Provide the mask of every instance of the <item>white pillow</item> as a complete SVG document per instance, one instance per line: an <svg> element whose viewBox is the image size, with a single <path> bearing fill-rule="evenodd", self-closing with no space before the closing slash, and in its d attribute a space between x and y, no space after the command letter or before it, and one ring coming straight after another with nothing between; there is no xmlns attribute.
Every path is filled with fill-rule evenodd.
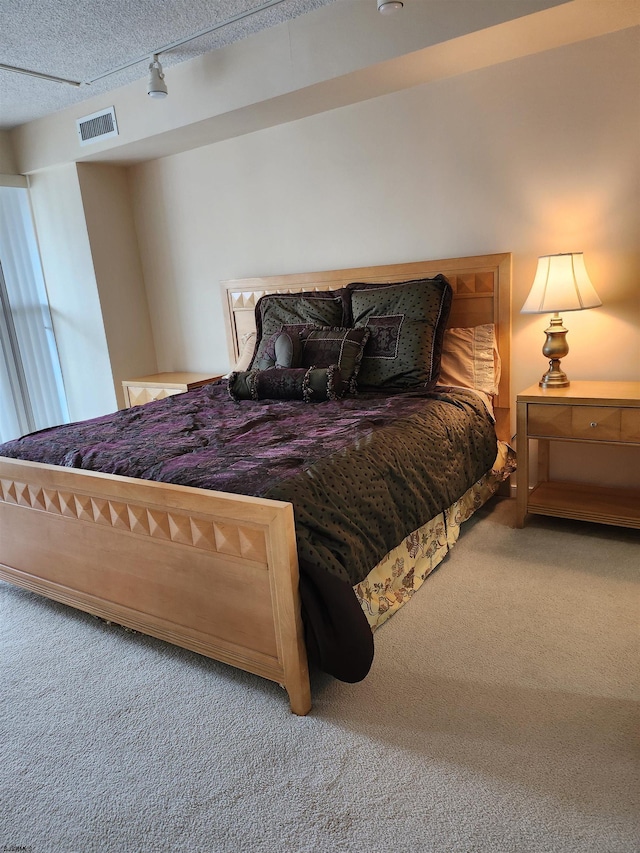
<svg viewBox="0 0 640 853"><path fill-rule="evenodd" d="M256 338L256 332L249 332L242 336L240 343L240 353L236 362L232 367L231 372L243 372L248 370L252 360L255 348ZM231 374L225 374L228 376Z"/></svg>
<svg viewBox="0 0 640 853"><path fill-rule="evenodd" d="M475 327L446 329L444 336L440 373L438 384L464 387L478 390L490 395L497 395L501 371L501 362L497 347L494 324L484 324Z"/></svg>

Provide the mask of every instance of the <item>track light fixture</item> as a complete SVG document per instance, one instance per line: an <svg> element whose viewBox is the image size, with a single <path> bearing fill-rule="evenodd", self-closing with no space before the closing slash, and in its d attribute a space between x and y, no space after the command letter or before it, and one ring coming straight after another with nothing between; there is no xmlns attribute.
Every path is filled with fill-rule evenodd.
<svg viewBox="0 0 640 853"><path fill-rule="evenodd" d="M165 98L168 93L167 87L164 81L164 74L157 54L153 54L149 69L148 95L153 98Z"/></svg>
<svg viewBox="0 0 640 853"><path fill-rule="evenodd" d="M377 8L380 13L385 15L392 14L397 11L403 8L404 3L399 0L377 0Z"/></svg>

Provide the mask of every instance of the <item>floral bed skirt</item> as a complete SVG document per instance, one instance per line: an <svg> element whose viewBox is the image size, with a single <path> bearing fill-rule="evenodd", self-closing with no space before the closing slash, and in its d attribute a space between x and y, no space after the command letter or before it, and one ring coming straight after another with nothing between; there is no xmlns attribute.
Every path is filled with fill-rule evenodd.
<svg viewBox="0 0 640 853"><path fill-rule="evenodd" d="M515 452L505 442L498 442L498 453L493 467L458 500L450 507L412 533L385 557L354 590L373 631L381 625L413 596L429 575L442 561L459 537L461 525L495 493L500 484L516 470Z"/></svg>

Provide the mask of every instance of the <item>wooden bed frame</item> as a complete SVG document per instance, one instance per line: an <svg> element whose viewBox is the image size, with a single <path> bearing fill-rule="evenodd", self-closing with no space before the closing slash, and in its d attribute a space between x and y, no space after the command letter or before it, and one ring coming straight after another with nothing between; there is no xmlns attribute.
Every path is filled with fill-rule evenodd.
<svg viewBox="0 0 640 853"><path fill-rule="evenodd" d="M288 503L20 461L0 457L0 578L63 603L280 683L288 692L292 711L303 716L312 707L300 608L293 506ZM499 437L509 436L510 254L462 258L222 282L231 357L237 357L242 336L254 327L254 305L262 293L337 288L351 281L397 281L446 274L455 291L450 327L496 322L503 369L496 407Z"/></svg>

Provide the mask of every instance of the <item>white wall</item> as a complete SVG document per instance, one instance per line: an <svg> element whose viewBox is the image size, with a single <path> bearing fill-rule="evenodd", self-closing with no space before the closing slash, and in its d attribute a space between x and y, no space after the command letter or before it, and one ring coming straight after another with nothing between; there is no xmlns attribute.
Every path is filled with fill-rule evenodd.
<svg viewBox="0 0 640 853"><path fill-rule="evenodd" d="M538 255L562 251L584 251L586 264L604 307L565 316L571 350L563 364L571 379L640 379L640 207L638 193L640 134L637 105L640 83L639 32L636 28L415 88L135 167L132 171L133 198L159 368L224 371L228 366L218 281L228 278L505 251L513 252L513 393L536 382L547 367L541 352L548 317L518 314L534 276Z"/></svg>
<svg viewBox="0 0 640 853"><path fill-rule="evenodd" d="M78 175L91 254L108 348L112 377L119 406L125 406L121 380L151 373L156 371L156 359L150 320L131 205L127 170L121 166L102 164L77 164Z"/></svg>
<svg viewBox="0 0 640 853"><path fill-rule="evenodd" d="M11 138L9 133L5 131L0 131L0 175L13 175L17 174L17 164Z"/></svg>

